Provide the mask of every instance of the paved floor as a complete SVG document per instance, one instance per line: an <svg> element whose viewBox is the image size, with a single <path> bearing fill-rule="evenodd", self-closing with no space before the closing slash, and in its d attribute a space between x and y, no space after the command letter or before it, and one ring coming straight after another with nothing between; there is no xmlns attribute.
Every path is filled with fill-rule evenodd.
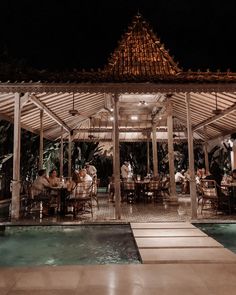
<svg viewBox="0 0 236 295"><path fill-rule="evenodd" d="M236 285L236 264L223 264L161 264L151 265L147 264L139 265L108 265L47 267L25 268L0 268L0 295L7 295L74 295L83 294L88 295L92 294L101 295L154 295L158 294L167 295L235 295Z"/></svg>
<svg viewBox="0 0 236 295"><path fill-rule="evenodd" d="M168 222L191 221L190 199L190 195L178 195L178 205L171 205L168 201L160 202L141 202L132 204L128 204L125 202L121 203L121 220L117 221L130 222ZM42 222L48 223L67 222L79 222L77 223L86 222L117 222L115 219L115 204L108 201L108 195L100 192L99 199L99 203L100 205L99 210L94 206L94 216L92 220L90 215L83 215L75 219L70 215L63 217L56 216L44 218L40 221L38 216L31 216L19 222L31 222L35 223ZM199 209L198 220L200 222L219 220L226 221L232 221L236 220L236 215L218 214L210 210L201 214ZM2 214L0 209L0 221L8 221L8 213Z"/></svg>

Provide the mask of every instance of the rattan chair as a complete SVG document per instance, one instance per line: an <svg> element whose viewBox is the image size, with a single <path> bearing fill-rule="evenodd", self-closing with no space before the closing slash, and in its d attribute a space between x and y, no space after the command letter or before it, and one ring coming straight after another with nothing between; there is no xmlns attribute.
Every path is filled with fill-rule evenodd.
<svg viewBox="0 0 236 295"><path fill-rule="evenodd" d="M92 202L93 198L92 197L93 183L89 182L81 182L83 183L78 183L72 188L71 195L67 198L67 202L66 206L67 208L71 208L74 217L85 214L91 214L92 219L93 217L93 207Z"/></svg>

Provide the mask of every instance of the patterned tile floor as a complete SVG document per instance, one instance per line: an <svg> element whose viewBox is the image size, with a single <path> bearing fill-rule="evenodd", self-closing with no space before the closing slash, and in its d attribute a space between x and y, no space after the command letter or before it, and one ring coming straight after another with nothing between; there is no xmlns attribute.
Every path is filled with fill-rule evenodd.
<svg viewBox="0 0 236 295"><path fill-rule="evenodd" d="M79 216L75 219L70 214L62 218L58 216L44 217L41 221L38 216L31 216L20 221L20 223L56 223L67 222L71 223L112 222L160 222L191 221L190 199L190 195L178 195L178 205L173 205L167 201L159 202L152 201L148 202L140 202L132 204L125 202L121 202L121 220L115 220L115 203L108 201L108 195L105 193L99 193L99 210L94 206L94 215L92 220L90 214ZM221 222L227 221L231 222L236 220L236 215L216 214L212 211L205 211L201 215L199 209L197 222L211 222L217 221ZM0 221L10 221L6 219Z"/></svg>

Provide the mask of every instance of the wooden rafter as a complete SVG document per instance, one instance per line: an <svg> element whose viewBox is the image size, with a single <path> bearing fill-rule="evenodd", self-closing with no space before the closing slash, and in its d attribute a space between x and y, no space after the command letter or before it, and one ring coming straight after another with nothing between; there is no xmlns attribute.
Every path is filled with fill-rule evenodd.
<svg viewBox="0 0 236 295"><path fill-rule="evenodd" d="M39 109L43 109L45 113L66 130L69 132L72 130L55 114L43 103L34 95L32 94L30 95L30 99Z"/></svg>
<svg viewBox="0 0 236 295"><path fill-rule="evenodd" d="M236 103L234 104L230 107L221 112L219 115L216 115L200 123L193 127L193 131L195 131L199 129L216 121L231 113L232 111L233 113L236 109Z"/></svg>

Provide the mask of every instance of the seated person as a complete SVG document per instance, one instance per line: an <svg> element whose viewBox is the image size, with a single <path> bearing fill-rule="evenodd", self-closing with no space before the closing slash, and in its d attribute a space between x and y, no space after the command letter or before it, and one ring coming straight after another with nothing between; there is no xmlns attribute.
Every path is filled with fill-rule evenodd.
<svg viewBox="0 0 236 295"><path fill-rule="evenodd" d="M35 180L32 185L32 190L33 196L36 196L41 194L46 190L44 189L50 187L50 185L48 177L46 175L46 170L44 169L42 169L38 171L38 176Z"/></svg>
<svg viewBox="0 0 236 295"><path fill-rule="evenodd" d="M49 175L49 182L50 186L55 187L59 186L60 178L57 177L57 172L54 168L53 171L52 169Z"/></svg>
<svg viewBox="0 0 236 295"><path fill-rule="evenodd" d="M96 167L88 163L85 163L85 167L87 174L91 176L92 178L96 178L97 174L97 169L95 168Z"/></svg>
<svg viewBox="0 0 236 295"><path fill-rule="evenodd" d="M233 169L232 172L232 183L236 183L236 169Z"/></svg>
<svg viewBox="0 0 236 295"><path fill-rule="evenodd" d="M184 170L181 170L181 172L178 170L175 175L175 180L176 186L178 193L181 193L183 190L183 185L185 178L183 174L184 174Z"/></svg>
<svg viewBox="0 0 236 295"><path fill-rule="evenodd" d="M78 172L76 172L73 174L72 181L69 185L67 190L72 192L72 195L70 196L71 200L73 198L81 198L86 197L87 192L88 194L88 189L91 187L92 190L92 185L93 181L91 176L87 174L87 173L86 169L82 169Z"/></svg>

